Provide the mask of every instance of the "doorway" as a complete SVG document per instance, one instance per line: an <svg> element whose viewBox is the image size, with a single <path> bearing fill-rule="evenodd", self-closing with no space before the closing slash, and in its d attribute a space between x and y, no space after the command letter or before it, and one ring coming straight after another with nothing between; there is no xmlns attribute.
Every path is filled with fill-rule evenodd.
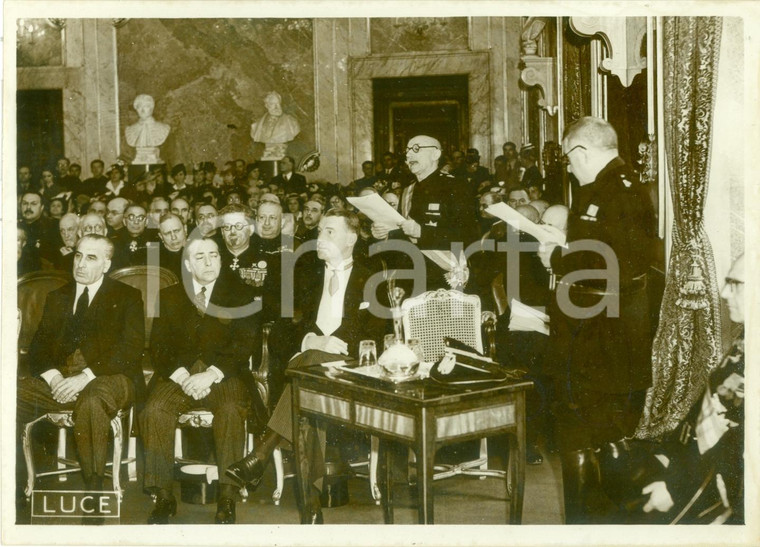
<svg viewBox="0 0 760 547"><path fill-rule="evenodd" d="M398 154L403 152L410 138L416 135L424 134L437 138L441 143L444 153L450 154L454 150L466 148L469 141L469 118L468 75L458 75L392 78L373 78L374 134L374 159L381 158L386 151L390 150Z"/></svg>
<svg viewBox="0 0 760 547"><path fill-rule="evenodd" d="M33 175L33 181L37 182L42 170L54 167L56 160L64 156L63 111L63 94L61 89L50 90L17 90L17 166L25 165L29 166Z"/></svg>

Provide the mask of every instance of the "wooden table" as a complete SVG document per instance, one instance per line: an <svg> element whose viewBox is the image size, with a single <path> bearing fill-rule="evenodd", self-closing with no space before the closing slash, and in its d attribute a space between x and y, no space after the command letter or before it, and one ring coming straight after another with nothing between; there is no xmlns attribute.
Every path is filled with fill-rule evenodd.
<svg viewBox="0 0 760 547"><path fill-rule="evenodd" d="M507 457L509 469L505 476L507 494L512 484L508 515L509 524L521 524L525 471L525 391L533 385L528 381L508 381L464 388L439 385L430 379L397 384L363 377L347 372L334 372L320 365L286 371L292 380L293 396L293 430L297 432L300 416L307 416L342 425L409 446L416 454L419 523L434 524L434 509L432 491L435 450L444 445L501 434L509 434L511 457ZM393 523L393 499L389 474L391 466L386 462L385 491L383 497L385 523ZM295 453L299 453L297 444L299 435L294 435Z"/></svg>

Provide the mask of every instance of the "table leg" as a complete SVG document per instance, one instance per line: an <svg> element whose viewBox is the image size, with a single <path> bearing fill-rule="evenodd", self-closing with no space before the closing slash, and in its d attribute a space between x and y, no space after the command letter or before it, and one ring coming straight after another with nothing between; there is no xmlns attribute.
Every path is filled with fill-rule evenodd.
<svg viewBox="0 0 760 547"><path fill-rule="evenodd" d="M434 477L435 444L434 415L423 408L420 421L421 427L417 453L417 478L418 500L418 515L420 524L434 524L434 507L432 489Z"/></svg>
<svg viewBox="0 0 760 547"><path fill-rule="evenodd" d="M379 457L381 458L382 466L381 474L384 490L381 497L385 524L394 524L393 496L392 487L393 455L392 447L390 442L381 440L379 448Z"/></svg>
<svg viewBox="0 0 760 547"><path fill-rule="evenodd" d="M509 521L510 524L521 524L523 504L525 475L526 445L525 418L525 396L523 391L516 398L516 410L515 414L517 417L516 431L514 435L510 435L510 449L512 452L510 459L511 466L508 472L512 477L513 492L510 500ZM509 479L506 479L508 489Z"/></svg>
<svg viewBox="0 0 760 547"><path fill-rule="evenodd" d="M308 466L301 467L302 462L300 457L302 448L301 447L300 409L299 384L297 379L293 378L291 389L292 395L292 437L291 441L293 452L295 477L296 483L296 492L299 497L296 502L302 513L307 503L309 491L304 491L304 481L309 479L303 475L308 475Z"/></svg>

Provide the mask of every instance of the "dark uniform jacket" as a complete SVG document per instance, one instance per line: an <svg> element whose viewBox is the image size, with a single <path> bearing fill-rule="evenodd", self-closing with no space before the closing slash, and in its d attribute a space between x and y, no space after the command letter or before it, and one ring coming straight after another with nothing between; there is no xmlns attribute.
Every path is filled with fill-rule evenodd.
<svg viewBox="0 0 760 547"><path fill-rule="evenodd" d="M78 346L89 368L97 376L123 374L134 382L137 401L141 401L145 391L145 381L140 365L145 336L143 303L140 291L125 284L106 277L90 304L83 317L81 340ZM55 367L66 377L82 372L67 367L67 358L77 349L73 334L73 311L77 285L73 282L50 293L46 299L42 319L30 347L31 375L36 376Z"/></svg>
<svg viewBox="0 0 760 547"><path fill-rule="evenodd" d="M408 216L421 225L421 235L417 243L419 249L451 249L451 242L463 242L465 247L478 238L477 218L474 200L466 182L451 175L437 171L407 189L412 192L411 203Z"/></svg>
<svg viewBox="0 0 760 547"><path fill-rule="evenodd" d="M148 245L158 246L153 242L151 242L149 234L144 231L135 238L125 228L118 231L116 236L113 238L114 248L114 254L112 260L111 271L130 266L141 265L146 265L148 262Z"/></svg>
<svg viewBox="0 0 760 547"><path fill-rule="evenodd" d="M592 307L604 297L600 293L619 295L619 317L609 317L607 309L590 318L574 318L564 314L557 304L557 298L552 298L550 309L551 338L545 361L546 372L552 376L569 379L566 385L570 392L577 395L586 391L606 393L626 393L645 389L651 385L651 345L646 280L654 238L654 212L644 189L630 173L621 158L614 158L598 175L594 182L580 188L575 197L568 223L567 240L572 251L574 241L589 240L602 242L611 248L619 266L619 290L607 286L604 280L581 281L569 287L570 301L577 307ZM607 268L605 257L597 252L585 251L572 252L563 256L562 249L557 247L551 257L552 272L560 277L579 270ZM558 285L567 287L568 283L561 280Z"/></svg>

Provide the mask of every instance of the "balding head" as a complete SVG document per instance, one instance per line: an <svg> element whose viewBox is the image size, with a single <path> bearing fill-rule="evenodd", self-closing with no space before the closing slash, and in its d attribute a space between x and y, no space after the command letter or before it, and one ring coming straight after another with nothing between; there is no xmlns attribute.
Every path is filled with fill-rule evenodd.
<svg viewBox="0 0 760 547"><path fill-rule="evenodd" d="M541 199L537 199L530 202L529 205L533 206L539 213L539 215L543 215L543 214L549 206L549 203L546 201Z"/></svg>
<svg viewBox="0 0 760 547"><path fill-rule="evenodd" d="M124 224L124 214L129 201L122 197L115 197L108 202L105 220L110 227L116 230L120 229Z"/></svg>
<svg viewBox="0 0 760 547"><path fill-rule="evenodd" d="M438 163L441 156L441 143L436 139L426 135L418 135L409 140L406 151L406 162L410 170L419 182L434 172L438 167Z"/></svg>
<svg viewBox="0 0 760 547"><path fill-rule="evenodd" d="M59 229L62 240L65 246L73 249L78 241L79 218L75 213L67 213L60 218L59 225Z"/></svg>
<svg viewBox="0 0 760 547"><path fill-rule="evenodd" d="M526 218L535 223L536 223L540 220L540 216L538 212L535 208L530 205L521 205L516 208L516 211Z"/></svg>
<svg viewBox="0 0 760 547"><path fill-rule="evenodd" d="M87 213L81 220L79 226L79 231L80 237L89 234L106 235L107 231L106 223L103 217L97 213L91 212L93 213Z"/></svg>
<svg viewBox="0 0 760 547"><path fill-rule="evenodd" d="M553 226L565 234L567 233L567 224L569 211L567 207L563 205L552 205L545 210L541 218L541 223L547 225Z"/></svg>

